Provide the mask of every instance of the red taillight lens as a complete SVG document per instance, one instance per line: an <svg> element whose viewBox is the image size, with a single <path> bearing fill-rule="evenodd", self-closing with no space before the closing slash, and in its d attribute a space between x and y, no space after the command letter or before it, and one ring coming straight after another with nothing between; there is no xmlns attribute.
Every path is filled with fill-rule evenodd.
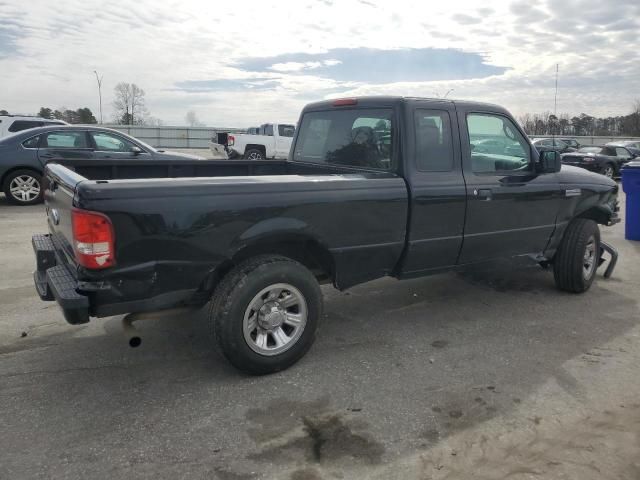
<svg viewBox="0 0 640 480"><path fill-rule="evenodd" d="M340 106L357 105L357 99L353 98L344 98L342 99L338 99L334 101L333 102L333 106Z"/></svg>
<svg viewBox="0 0 640 480"><path fill-rule="evenodd" d="M235 141L235 137L231 135L228 135L227 140L227 145L233 146Z"/></svg>
<svg viewBox="0 0 640 480"><path fill-rule="evenodd" d="M110 267L115 265L114 238L113 228L111 222L108 217L100 213L77 209L72 209L73 246L76 259L80 265L92 269L101 269Z"/></svg>

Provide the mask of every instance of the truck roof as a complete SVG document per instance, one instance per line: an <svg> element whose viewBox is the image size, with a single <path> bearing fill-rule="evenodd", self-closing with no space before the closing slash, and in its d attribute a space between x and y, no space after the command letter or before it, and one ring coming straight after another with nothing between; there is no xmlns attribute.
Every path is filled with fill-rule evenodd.
<svg viewBox="0 0 640 480"><path fill-rule="evenodd" d="M427 102L438 104L451 104L456 105L470 109L476 108L481 109L487 109L508 113L504 107L498 105L484 102L450 99L410 96L357 96L355 97L335 98L312 103L305 106L304 110L312 110L329 107L334 107L335 101L355 101L354 105L371 106L380 105L378 106L416 101Z"/></svg>

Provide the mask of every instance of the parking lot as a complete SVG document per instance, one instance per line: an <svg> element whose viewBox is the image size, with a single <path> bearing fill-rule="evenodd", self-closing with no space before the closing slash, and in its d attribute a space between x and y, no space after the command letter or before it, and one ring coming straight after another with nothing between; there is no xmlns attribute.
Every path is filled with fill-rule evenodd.
<svg viewBox="0 0 640 480"><path fill-rule="evenodd" d="M504 264L493 271L443 275L402 282L385 278L342 293L325 286L325 315L316 344L304 359L287 371L259 378L240 375L212 350L206 311L184 318L142 322L143 342L139 349L130 349L121 334L121 317L94 320L78 327L66 324L56 304L39 301L30 278L34 267L30 235L46 231L43 206L12 207L0 196L0 305L0 478L215 478L226 480L270 478L287 479L568 478L640 478L640 316L638 310L640 279L640 244L624 240L624 224L602 229L604 239L620 249L620 262L610 281L600 278L584 296L556 291L551 273L530 265L515 270Z"/></svg>

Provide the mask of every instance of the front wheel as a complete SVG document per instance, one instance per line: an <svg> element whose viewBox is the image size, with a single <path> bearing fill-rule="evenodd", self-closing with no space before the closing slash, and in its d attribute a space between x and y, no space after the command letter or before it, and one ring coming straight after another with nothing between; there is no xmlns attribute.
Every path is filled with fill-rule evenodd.
<svg viewBox="0 0 640 480"><path fill-rule="evenodd" d="M3 190L9 203L16 205L32 205L42 202L43 193L42 188L42 176L38 173L32 170L23 169L12 172L6 178L3 186Z"/></svg>
<svg viewBox="0 0 640 480"><path fill-rule="evenodd" d="M581 293L589 289L594 280L600 257L600 234L598 226L593 220L583 219L576 219L569 224L554 260L554 276L557 287L562 290L577 293Z"/></svg>
<svg viewBox="0 0 640 480"><path fill-rule="evenodd" d="M230 363L240 370L256 375L268 374L288 368L304 356L313 343L321 314L322 306L322 295L318 284L312 273L300 263L285 257L264 255L250 259L240 264L228 273L216 290L211 302L209 318L213 326L214 335L219 348Z"/></svg>
<svg viewBox="0 0 640 480"><path fill-rule="evenodd" d="M608 164L602 169L602 174L607 177L613 179L615 174L615 169L613 165L612 164Z"/></svg>

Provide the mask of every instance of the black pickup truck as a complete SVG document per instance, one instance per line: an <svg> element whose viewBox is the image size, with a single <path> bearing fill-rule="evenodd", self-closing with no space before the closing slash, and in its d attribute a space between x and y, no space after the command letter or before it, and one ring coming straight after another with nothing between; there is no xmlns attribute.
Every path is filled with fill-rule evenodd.
<svg viewBox="0 0 640 480"><path fill-rule="evenodd" d="M59 302L69 323L85 323L89 318L210 305L210 318L217 343L230 363L254 375L272 372L291 366L309 350L321 317L322 299L319 283L330 282L340 290L387 275L402 279L432 274L507 257L525 256L545 266L552 266L558 288L579 293L588 290L607 249L613 256L607 275L614 266L615 250L600 241L599 226L618 222L617 184L607 177L561 164L557 151L538 153L511 115L501 107L481 103L413 98L372 97L319 102L304 107L288 161L220 161L195 177L151 178L89 180L58 164L47 165L45 198L49 233L32 237L38 266L33 278L41 298ZM504 146L504 151L474 152L475 145L491 138Z"/></svg>

